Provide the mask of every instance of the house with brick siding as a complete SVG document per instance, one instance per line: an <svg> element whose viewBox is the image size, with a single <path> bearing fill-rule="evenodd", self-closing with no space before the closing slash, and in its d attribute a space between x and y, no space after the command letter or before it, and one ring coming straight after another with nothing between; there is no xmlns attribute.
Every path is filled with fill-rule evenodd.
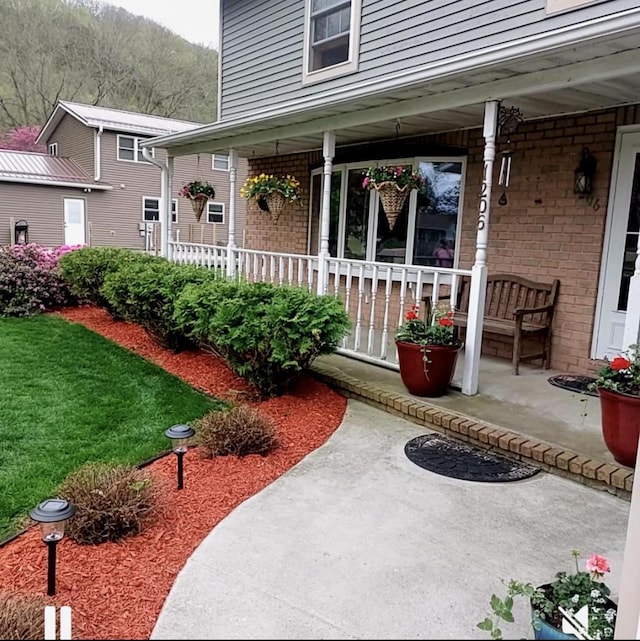
<svg viewBox="0 0 640 641"><path fill-rule="evenodd" d="M15 224L26 220L29 241L49 246L65 244L88 244L96 246L112 246L160 251L159 216L161 208L161 167L167 157L163 149L150 149L150 160L142 152L141 143L155 136L187 131L202 126L197 123L83 104L59 101L37 138L48 149L45 154L0 150L0 244L16 241ZM199 153L182 157L176 161L171 189L171 237L212 245L226 244L228 240L229 174L227 155ZM216 194L209 200L200 220L196 220L189 200L178 196L181 186L194 179L206 180L213 184ZM235 234L242 235L245 208L241 206L235 219ZM246 176L247 161L240 163L239 173Z"/></svg>
<svg viewBox="0 0 640 641"><path fill-rule="evenodd" d="M164 149L177 162L184 154L228 153L232 168L246 158L249 173L293 174L302 182L302 203L287 206L276 222L252 202L247 203L244 248L231 238L221 259L231 273L241 270L247 277L302 284L341 297L350 312L354 326L340 353L397 369L392 335L408 305L430 298L455 300L463 278L471 279L462 389L465 394L477 393L480 354L511 357L513 338L484 331L486 281L489 275L504 273L543 283L561 282L552 324L551 349L544 364L568 373L589 374L600 362L638 340L640 321L640 4L634 0L271 0L221 0L219 121L199 128L160 137L142 144ZM407 165L425 176L427 187L411 193L392 229L377 194L363 188L363 174L370 166ZM196 245L166 240L169 257L199 262ZM453 266L438 264L437 248L453 248ZM242 183L234 179L231 187L237 193Z"/></svg>

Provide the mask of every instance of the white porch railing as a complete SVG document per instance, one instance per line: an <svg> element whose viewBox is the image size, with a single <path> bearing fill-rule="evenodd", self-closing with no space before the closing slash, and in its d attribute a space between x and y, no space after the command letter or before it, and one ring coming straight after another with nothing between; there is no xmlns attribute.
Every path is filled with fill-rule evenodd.
<svg viewBox="0 0 640 641"><path fill-rule="evenodd" d="M352 322L351 332L344 338L338 351L345 355L396 370L398 367L394 336L396 328L404 321L406 312L412 305L421 303L428 296L435 303L446 298L454 307L462 276L471 276L471 270L454 269L331 258L327 259L327 278L320 291L342 300ZM222 269L230 276L236 276L252 282L268 282L279 285L299 286L316 292L320 256L270 252L258 250L235 248L229 266L229 249L225 247L169 241L168 258L178 263L199 265Z"/></svg>

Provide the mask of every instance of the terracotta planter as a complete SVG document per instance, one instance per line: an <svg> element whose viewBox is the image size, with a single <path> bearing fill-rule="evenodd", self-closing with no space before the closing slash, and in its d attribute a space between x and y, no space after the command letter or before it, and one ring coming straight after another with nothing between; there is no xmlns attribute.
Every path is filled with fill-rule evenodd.
<svg viewBox="0 0 640 641"><path fill-rule="evenodd" d="M607 447L617 462L625 466L635 468L638 443L640 432L640 397L621 393L598 387L601 407L603 436Z"/></svg>
<svg viewBox="0 0 640 641"><path fill-rule="evenodd" d="M401 341L396 341L401 378L409 393L417 396L434 397L446 395L454 373L458 353L462 345L452 346L438 346L434 345L422 346Z"/></svg>

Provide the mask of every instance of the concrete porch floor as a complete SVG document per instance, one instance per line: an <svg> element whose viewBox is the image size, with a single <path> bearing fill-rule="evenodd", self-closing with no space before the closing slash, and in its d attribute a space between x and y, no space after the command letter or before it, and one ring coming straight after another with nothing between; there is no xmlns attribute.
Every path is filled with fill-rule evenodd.
<svg viewBox="0 0 640 641"><path fill-rule="evenodd" d="M335 354L317 359L311 367L316 377L337 389L348 397L355 398L455 439L537 466L543 470L617 495L628 500L631 496L634 470L616 462L607 450L601 432L599 398L569 391L551 385L547 379L558 372L528 366L522 367L520 376L512 376L509 362L483 357L480 371L481 393L470 398L453 389L446 396L438 398L423 398L410 395L405 388L398 372Z"/></svg>

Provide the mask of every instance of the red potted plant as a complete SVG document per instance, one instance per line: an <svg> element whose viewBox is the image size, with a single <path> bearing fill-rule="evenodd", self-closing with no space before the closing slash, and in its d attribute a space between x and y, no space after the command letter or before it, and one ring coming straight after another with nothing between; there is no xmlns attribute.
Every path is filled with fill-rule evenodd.
<svg viewBox="0 0 640 641"><path fill-rule="evenodd" d="M405 314L405 322L398 327L395 336L401 377L404 385L410 393L419 396L434 397L446 394L452 379L458 353L463 343L456 337L454 329L454 313L447 304L440 303L431 310L428 304L426 312L426 319L422 320L419 315L419 305L415 305Z"/></svg>
<svg viewBox="0 0 640 641"><path fill-rule="evenodd" d="M600 399L603 436L607 447L617 462L628 467L635 467L640 429L640 343L630 346L628 351L607 362L605 366L599 370L598 375L591 387L597 390Z"/></svg>

